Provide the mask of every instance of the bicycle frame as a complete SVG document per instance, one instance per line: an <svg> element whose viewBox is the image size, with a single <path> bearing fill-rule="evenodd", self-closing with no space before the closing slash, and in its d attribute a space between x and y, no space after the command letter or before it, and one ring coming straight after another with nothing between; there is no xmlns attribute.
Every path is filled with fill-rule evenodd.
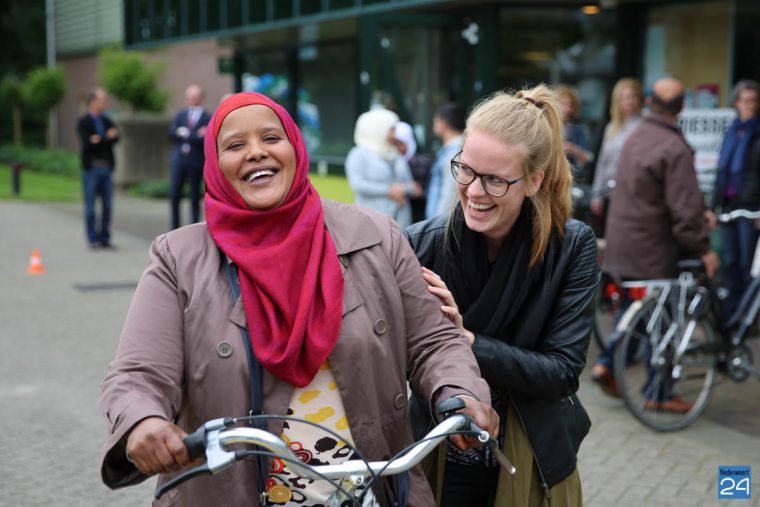
<svg viewBox="0 0 760 507"><path fill-rule="evenodd" d="M684 272L675 280L653 280L624 282L622 286L627 289L638 287L646 287L649 294L656 294L656 305L646 325L646 335L649 336L653 347L650 362L654 366L663 364L665 360L663 354L674 339L679 340L675 345L675 360L679 360L687 349L701 309L705 291L698 288L687 309L687 294L689 290L697 287L694 277L690 272ZM667 304L676 311L671 312L672 321L663 335L661 324ZM619 327L628 327L628 322L621 321ZM631 316L636 312L632 311Z"/></svg>
<svg viewBox="0 0 760 507"><path fill-rule="evenodd" d="M732 316L724 324L720 326L721 334L725 341L729 343L733 346L737 346L742 344L746 338L749 330L757 318L760 308L760 275L753 278L742 296L739 306ZM736 331L732 336L726 336L727 331L737 326Z"/></svg>

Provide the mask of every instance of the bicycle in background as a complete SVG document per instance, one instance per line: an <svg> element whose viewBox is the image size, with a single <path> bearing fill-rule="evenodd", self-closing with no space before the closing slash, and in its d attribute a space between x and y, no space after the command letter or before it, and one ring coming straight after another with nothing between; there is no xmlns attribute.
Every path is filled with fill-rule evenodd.
<svg viewBox="0 0 760 507"><path fill-rule="evenodd" d="M693 260L679 263L680 276L676 279L631 281L621 284L632 295L644 295L635 300L621 318L616 329L620 339L615 349L614 370L620 393L627 407L640 422L657 431L671 431L681 429L695 421L708 405L719 373L734 382L743 382L752 375L760 380L760 370L754 367L752 354L745 341L757 337L758 314L760 310L760 276L755 276L742 295L741 301L734 315L724 315L718 292L705 275L702 262ZM718 222L726 224L739 218L760 219L760 212L736 211L719 215Z"/></svg>

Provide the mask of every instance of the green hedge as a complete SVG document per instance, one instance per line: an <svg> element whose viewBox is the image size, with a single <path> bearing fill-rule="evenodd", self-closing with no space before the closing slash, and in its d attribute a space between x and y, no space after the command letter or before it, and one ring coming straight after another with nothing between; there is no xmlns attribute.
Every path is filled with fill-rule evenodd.
<svg viewBox="0 0 760 507"><path fill-rule="evenodd" d="M149 180L138 183L129 187L127 191L129 195L137 197L158 198L169 198L170 182L164 178L163 180ZM189 194L189 185L185 184L183 188L183 197L187 197ZM203 184L201 184L201 195L203 195Z"/></svg>
<svg viewBox="0 0 760 507"><path fill-rule="evenodd" d="M77 177L81 174L81 166L79 154L60 149L50 150L39 148L23 146L5 145L0 145L0 162L8 164L18 163L21 164L24 170L30 170L44 173L68 176Z"/></svg>

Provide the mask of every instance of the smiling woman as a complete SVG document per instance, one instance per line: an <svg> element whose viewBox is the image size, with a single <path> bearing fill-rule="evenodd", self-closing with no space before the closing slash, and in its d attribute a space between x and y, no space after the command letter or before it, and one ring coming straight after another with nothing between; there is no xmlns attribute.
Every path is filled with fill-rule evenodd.
<svg viewBox="0 0 760 507"><path fill-rule="evenodd" d="M561 121L553 92L543 86L513 94L497 93L476 106L466 122L462 152L452 162L452 173L457 182L458 201L449 217L441 216L409 227L407 236L423 266L422 276L443 304L441 311L463 331L494 394L494 403L504 423L504 454L521 463L516 469L529 472L510 477L501 473L490 453L446 451L445 466L432 477L441 492L441 506L477 505L482 506L542 505L576 507L582 505L581 486L575 460L578 448L591 423L575 394L585 361L593 317L592 303L599 277L594 236L589 227L570 218L571 171L563 149ZM420 416L415 422L425 424Z"/></svg>
<svg viewBox="0 0 760 507"><path fill-rule="evenodd" d="M281 122L273 110L263 105L251 105L232 111L224 120L218 134L218 145L219 167L225 177L240 194L251 209L263 210L281 205L292 185L296 169L296 160L295 151L286 134Z"/></svg>
<svg viewBox="0 0 760 507"><path fill-rule="evenodd" d="M190 463L182 437L208 419L248 414L255 407L267 414L305 416L339 431L342 452L325 452L325 433L291 423L268 428L295 445L305 461L337 464L355 456L349 444L369 460L381 460L411 444L406 407L407 383L429 407L448 397L467 394L465 412L494 434L499 424L474 358L457 329L439 311L438 301L428 293L419 272L420 266L395 222L374 211L321 199L308 178L309 159L301 133L285 109L261 94L241 93L224 100L211 119L205 139L206 222L180 228L157 238L152 245L149 265L139 283L120 340L117 356L104 382L101 401L109 432L101 469L104 482L111 487L127 486L159 473L161 484ZM321 481L302 481L285 465L270 467L261 461L200 480L186 482L159 500L156 505L260 505L306 506L327 504L334 487ZM376 481L365 505L433 505L432 495L419 469L414 469L407 482Z"/></svg>

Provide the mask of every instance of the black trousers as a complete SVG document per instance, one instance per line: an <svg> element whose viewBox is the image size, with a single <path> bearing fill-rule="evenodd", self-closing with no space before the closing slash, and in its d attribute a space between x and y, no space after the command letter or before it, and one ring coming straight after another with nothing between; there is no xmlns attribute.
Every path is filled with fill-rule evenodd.
<svg viewBox="0 0 760 507"><path fill-rule="evenodd" d="M187 163L172 163L170 179L171 226L172 230L181 227L180 210L180 204L182 196L182 189L186 181L189 182L189 196L191 211L191 223L197 223L200 219L200 193L201 183L203 176L203 167Z"/></svg>
<svg viewBox="0 0 760 507"><path fill-rule="evenodd" d="M478 466L467 466L447 461L445 466L443 487L441 503L441 507L490 507L494 503L498 480L499 467L489 468Z"/></svg>

